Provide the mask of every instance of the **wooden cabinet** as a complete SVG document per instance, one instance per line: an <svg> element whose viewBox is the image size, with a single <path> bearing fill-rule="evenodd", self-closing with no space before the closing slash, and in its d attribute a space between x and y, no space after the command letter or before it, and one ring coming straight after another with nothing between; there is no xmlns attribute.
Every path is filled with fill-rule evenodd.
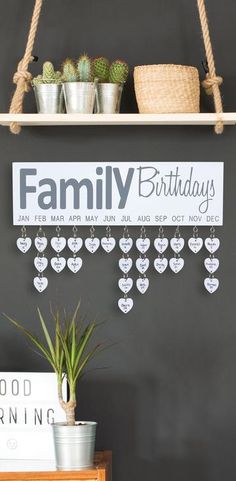
<svg viewBox="0 0 236 481"><path fill-rule="evenodd" d="M85 481L112 481L112 453L109 451L105 451L101 452L97 452L95 458L94 463L94 467L88 470L78 471L60 471L54 470L46 471L48 470L38 471L0 471L0 481Z"/></svg>

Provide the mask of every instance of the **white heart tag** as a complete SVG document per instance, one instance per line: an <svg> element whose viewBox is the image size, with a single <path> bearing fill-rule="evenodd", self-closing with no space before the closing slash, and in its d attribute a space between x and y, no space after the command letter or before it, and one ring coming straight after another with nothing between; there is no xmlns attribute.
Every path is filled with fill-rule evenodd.
<svg viewBox="0 0 236 481"><path fill-rule="evenodd" d="M193 238L195 237L193 237L188 240L188 244L189 248L193 253L197 254L201 249L203 245L203 239L199 237Z"/></svg>
<svg viewBox="0 0 236 481"><path fill-rule="evenodd" d="M118 300L118 305L121 311L126 314L127 313L132 309L133 305L133 300L130 298L122 298Z"/></svg>
<svg viewBox="0 0 236 481"><path fill-rule="evenodd" d="M34 240L34 242L35 246L38 251L39 252L41 253L46 249L47 245L48 242L46 237L42 236L43 237L36 236Z"/></svg>
<svg viewBox="0 0 236 481"><path fill-rule="evenodd" d="M127 253L129 252L133 245L133 241L130 237L126 238L125 239L124 237L120 239L119 242L120 249L125 253Z"/></svg>
<svg viewBox="0 0 236 481"><path fill-rule="evenodd" d="M167 248L169 244L169 242L167 238L156 238L154 241L154 246L157 251L161 254L164 253Z"/></svg>
<svg viewBox="0 0 236 481"><path fill-rule="evenodd" d="M108 253L110 253L114 248L116 244L116 242L115 238L111 237L103 237L101 240L101 245L104 250Z"/></svg>
<svg viewBox="0 0 236 481"><path fill-rule="evenodd" d="M138 278L136 282L137 289L138 289L141 294L144 294L147 290L149 286L149 279L147 278Z"/></svg>
<svg viewBox="0 0 236 481"><path fill-rule="evenodd" d="M210 274L212 274L216 272L219 267L219 260L216 258L206 258L204 261L204 263L205 267Z"/></svg>
<svg viewBox="0 0 236 481"><path fill-rule="evenodd" d="M118 282L119 287L123 293L127 294L132 288L133 286L133 282L132 278L120 278Z"/></svg>
<svg viewBox="0 0 236 481"><path fill-rule="evenodd" d="M125 273L125 274L129 272L132 266L133 262L131 258L122 258L120 259L119 260L119 267L121 270L121 271Z"/></svg>
<svg viewBox="0 0 236 481"><path fill-rule="evenodd" d="M216 252L219 248L220 244L220 240L218 238L212 237L214 238L206 238L205 241L205 246L208 251L212 254Z"/></svg>
<svg viewBox="0 0 236 481"><path fill-rule="evenodd" d="M208 292L212 294L213 293L218 289L219 285L219 280L216 278L206 278L204 281L204 285Z"/></svg>
<svg viewBox="0 0 236 481"><path fill-rule="evenodd" d="M82 238L76 237L70 237L69 239L68 237L67 243L70 250L75 254L82 248L83 242Z"/></svg>
<svg viewBox="0 0 236 481"><path fill-rule="evenodd" d="M68 258L67 263L68 268L74 273L76 273L81 269L83 261L82 260L80 257L70 257L72 258Z"/></svg>
<svg viewBox="0 0 236 481"><path fill-rule="evenodd" d="M65 268L66 264L66 259L63 257L53 257L51 260L51 265L54 270L58 273L59 273Z"/></svg>
<svg viewBox="0 0 236 481"><path fill-rule="evenodd" d="M158 273L162 274L166 269L168 265L168 261L167 258L156 258L154 261L154 266Z"/></svg>
<svg viewBox="0 0 236 481"><path fill-rule="evenodd" d="M183 248L185 243L184 239L180 237L175 237L170 240L170 244L173 251L178 254Z"/></svg>
<svg viewBox="0 0 236 481"><path fill-rule="evenodd" d="M47 268L48 264L48 259L45 257L40 257L38 256L34 258L34 265L36 269L40 274L42 272Z"/></svg>
<svg viewBox="0 0 236 481"><path fill-rule="evenodd" d="M65 248L66 244L66 239L63 237L52 237L51 240L51 245L54 250L58 253L59 253Z"/></svg>
<svg viewBox="0 0 236 481"><path fill-rule="evenodd" d="M31 238L27 237L21 237L17 239L16 243L18 248L22 253L26 253L30 248L32 244L32 242Z"/></svg>
<svg viewBox="0 0 236 481"><path fill-rule="evenodd" d="M146 272L149 266L149 259L147 258L138 258L136 261L136 267L141 274L142 272L142 274Z"/></svg>
<svg viewBox="0 0 236 481"><path fill-rule="evenodd" d="M176 257L169 259L169 265L171 269L174 273L177 273L181 271L184 266L184 259L182 258L174 258Z"/></svg>
<svg viewBox="0 0 236 481"><path fill-rule="evenodd" d="M40 293L44 291L47 288L48 284L48 279L45 277L37 277L39 276L35 277L33 281L34 285L34 286Z"/></svg>
<svg viewBox="0 0 236 481"><path fill-rule="evenodd" d="M136 241L136 246L140 253L141 252L142 254L146 253L150 246L150 239L148 238L138 238Z"/></svg>
<svg viewBox="0 0 236 481"><path fill-rule="evenodd" d="M94 237L95 238L87 238L85 241L85 246L90 253L95 253L99 247L100 243L100 240L98 238Z"/></svg>

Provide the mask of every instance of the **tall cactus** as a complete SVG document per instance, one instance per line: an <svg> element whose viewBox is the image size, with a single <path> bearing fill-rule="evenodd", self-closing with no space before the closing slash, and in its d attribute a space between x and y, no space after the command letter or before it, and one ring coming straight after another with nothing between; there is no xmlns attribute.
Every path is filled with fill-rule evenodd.
<svg viewBox="0 0 236 481"><path fill-rule="evenodd" d="M85 54L84 54L80 56L77 62L77 70L79 77L79 81L82 82L92 82L94 79L93 67L93 63L90 57L89 57Z"/></svg>
<svg viewBox="0 0 236 481"><path fill-rule="evenodd" d="M73 60L69 58L68 58L63 62L62 69L62 80L65 82L75 82L79 80L79 77L76 66Z"/></svg>
<svg viewBox="0 0 236 481"><path fill-rule="evenodd" d="M97 78L100 83L105 83L109 81L109 67L110 67L108 58L102 57L98 57L93 60L94 76L94 77L96 80Z"/></svg>
<svg viewBox="0 0 236 481"><path fill-rule="evenodd" d="M112 83L125 83L128 77L129 69L128 65L125 61L119 60L117 60L111 63L109 74L109 81Z"/></svg>

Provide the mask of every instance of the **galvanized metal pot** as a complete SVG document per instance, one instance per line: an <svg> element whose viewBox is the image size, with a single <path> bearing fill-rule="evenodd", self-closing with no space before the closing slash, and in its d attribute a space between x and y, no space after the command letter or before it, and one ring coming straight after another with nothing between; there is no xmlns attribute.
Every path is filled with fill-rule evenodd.
<svg viewBox="0 0 236 481"><path fill-rule="evenodd" d="M121 98L123 89L123 84L111 83L98 83L97 87L96 110L97 113L119 113L120 111Z"/></svg>
<svg viewBox="0 0 236 481"><path fill-rule="evenodd" d="M86 113L90 114L93 113L95 101L96 89L96 84L93 82L67 82L63 84L63 88L67 113L71 114L76 113Z"/></svg>
<svg viewBox="0 0 236 481"><path fill-rule="evenodd" d="M58 423L52 424L55 452L56 466L58 470L79 470L93 467L95 446L96 430L97 422L78 422L73 426L69 426L64 423Z"/></svg>
<svg viewBox="0 0 236 481"><path fill-rule="evenodd" d="M36 101L37 109L38 113L49 114L63 113L65 111L64 104L64 98L63 94L62 85L58 84L39 84L37 85L33 85Z"/></svg>

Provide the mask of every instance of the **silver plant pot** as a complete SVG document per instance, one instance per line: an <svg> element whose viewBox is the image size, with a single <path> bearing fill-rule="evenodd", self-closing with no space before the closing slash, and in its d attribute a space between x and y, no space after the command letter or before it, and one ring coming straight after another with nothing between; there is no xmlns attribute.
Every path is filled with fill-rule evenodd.
<svg viewBox="0 0 236 481"><path fill-rule="evenodd" d="M123 84L111 83L98 83L97 87L96 108L96 113L107 113L105 114L114 113L120 113L120 107L123 88Z"/></svg>
<svg viewBox="0 0 236 481"><path fill-rule="evenodd" d="M97 422L78 422L73 426L69 426L64 423L58 423L52 424L54 442L55 452L56 466L58 470L79 470L93 467L95 446L96 430Z"/></svg>
<svg viewBox="0 0 236 481"><path fill-rule="evenodd" d="M62 85L58 84L40 84L36 85L33 85L36 101L37 109L38 113L47 114L51 114L62 113L65 111L64 102L64 98L63 94Z"/></svg>
<svg viewBox="0 0 236 481"><path fill-rule="evenodd" d="M71 114L76 113L85 113L89 114L93 113L95 100L96 90L96 84L93 82L67 82L63 84L63 88L67 113Z"/></svg>

